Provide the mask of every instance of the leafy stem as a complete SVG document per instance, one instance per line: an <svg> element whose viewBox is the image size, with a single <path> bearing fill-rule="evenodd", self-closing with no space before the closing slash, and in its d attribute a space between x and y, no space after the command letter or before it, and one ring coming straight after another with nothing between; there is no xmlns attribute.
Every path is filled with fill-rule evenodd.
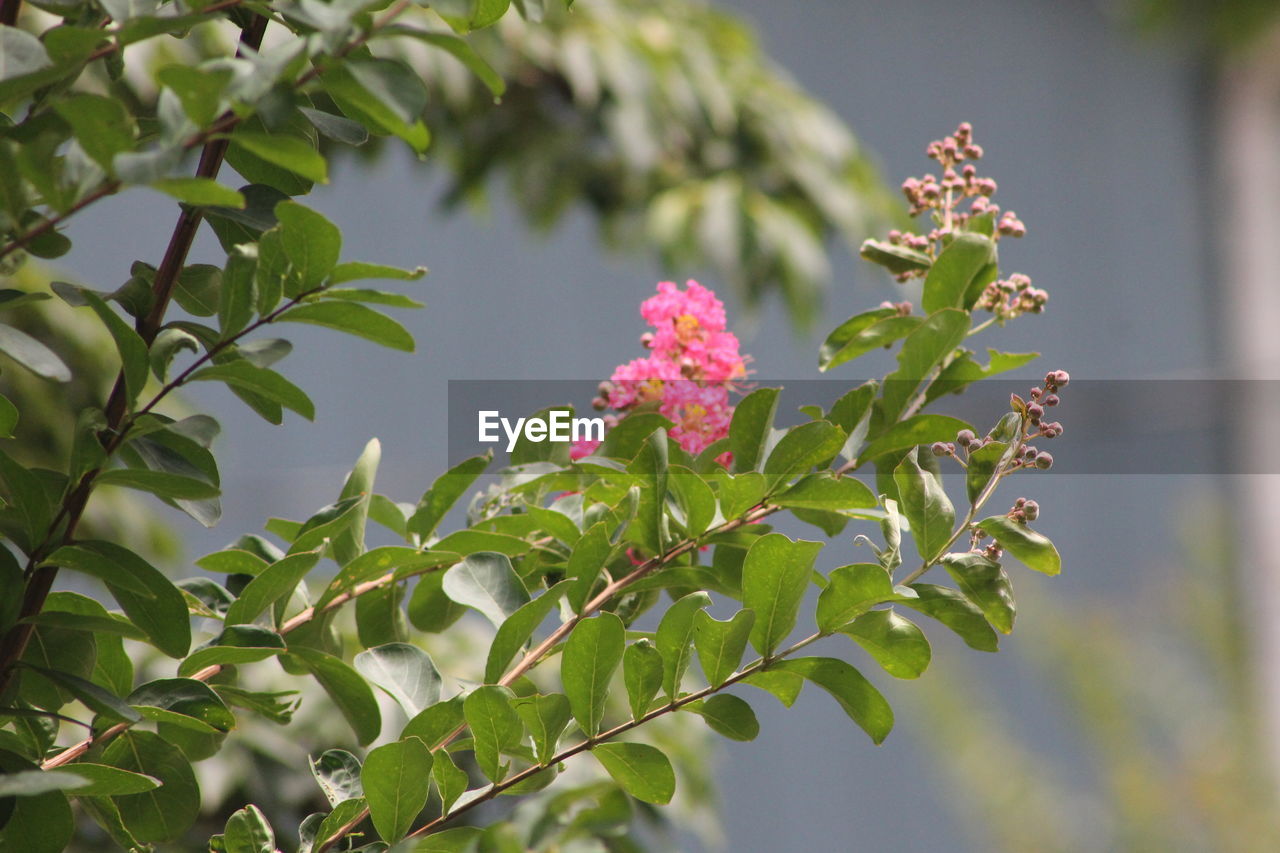
<svg viewBox="0 0 1280 853"><path fill-rule="evenodd" d="M734 673L718 685L711 685L683 696L644 714L576 744L561 751L544 763L533 765L490 787L487 791L453 810L436 818L409 834L410 838L428 835L452 819L499 795L505 791L565 760L611 740L648 722L715 694L765 669L774 662L789 656L829 634L816 632L790 646L767 657L762 657Z"/></svg>

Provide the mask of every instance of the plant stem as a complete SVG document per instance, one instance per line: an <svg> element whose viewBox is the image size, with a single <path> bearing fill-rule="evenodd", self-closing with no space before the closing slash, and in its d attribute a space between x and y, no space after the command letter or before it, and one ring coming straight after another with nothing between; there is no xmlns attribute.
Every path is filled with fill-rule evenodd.
<svg viewBox="0 0 1280 853"><path fill-rule="evenodd" d="M685 695L649 712L563 750L544 763L531 766L502 781L491 786L488 791L450 812L437 817L407 836L411 838L428 835L446 822L499 795L504 791L573 756L589 750L656 718L678 710L694 702L701 700L766 669L769 665L794 653L827 635L821 632L817 632L766 658L761 658L730 676L721 684L707 687Z"/></svg>

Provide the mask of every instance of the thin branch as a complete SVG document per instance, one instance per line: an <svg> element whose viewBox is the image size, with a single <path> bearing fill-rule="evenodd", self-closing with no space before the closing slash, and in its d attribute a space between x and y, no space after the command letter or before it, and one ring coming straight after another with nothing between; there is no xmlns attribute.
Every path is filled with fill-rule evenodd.
<svg viewBox="0 0 1280 853"><path fill-rule="evenodd" d="M774 662L789 656L829 634L818 632L767 658L761 658L730 676L721 684L707 687L685 695L649 712L563 750L544 763L533 765L490 787L487 791L450 812L436 818L409 834L408 838L425 836L449 821L528 779L567 759L607 742L656 718L678 710L694 702L699 701L764 670Z"/></svg>

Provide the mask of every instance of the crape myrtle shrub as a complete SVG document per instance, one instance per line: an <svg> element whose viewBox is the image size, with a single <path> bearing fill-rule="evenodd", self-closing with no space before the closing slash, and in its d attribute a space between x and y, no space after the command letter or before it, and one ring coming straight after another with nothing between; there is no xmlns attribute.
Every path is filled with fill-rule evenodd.
<svg viewBox="0 0 1280 853"><path fill-rule="evenodd" d="M380 446L372 440L331 503L301 523L279 520L196 563L211 576L175 583L137 552L80 524L102 485L143 491L209 525L220 516L215 419L203 413L172 417L175 392L192 382L221 382L268 422L315 414L307 394L274 368L290 346L261 334L293 321L319 325L410 352L413 337L381 309L418 307L407 295L351 285L366 279L413 281L423 273L343 259L339 228L289 196L326 177L326 161L313 145L269 127L300 120L337 139L386 134L425 148L420 89L407 65L371 54L370 42L394 34L460 55L492 87L502 84L458 36L400 22L410 5L223 2L172 15L112 2L36 36L4 26L0 103L24 108L0 141L6 263L66 250L59 224L129 183L148 183L178 197L183 209L165 257L112 293L56 282L55 295L101 324L114 342L119 372L101 402L80 409L64 463L51 469L0 451L0 634L0 848L56 852L87 832L133 850L185 839L202 806L193 764L219 753L249 716L288 726L298 700L292 692L254 690L250 674L266 666L317 683L355 741L317 754L309 767L329 806L292 826L272 826L262 808L243 802L207 846L227 851L311 850L636 849L629 824L676 794L673 763L646 733L663 717L694 715L728 739L750 740L759 730L744 685L791 705L807 683L828 693L877 744L889 734L894 716L882 694L842 653L860 646L891 677L916 678L930 662L929 641L906 613L941 623L977 649L992 651L1015 617L1005 555L1048 575L1061 570L1054 545L1030 527L1040 508L1025 497L983 514L1003 480L1053 464L1032 442L1057 438L1063 427L1046 419L1070 377L1055 370L986 429L928 410L972 382L1028 363L1035 355L990 351L985 364L965 346L969 337L1044 307L1046 296L1021 275L999 276L996 245L1026 228L991 201L995 183L975 173L981 153L966 125L928 149L941 171L903 186L923 229L865 243L862 254L903 280L921 278L921 313L904 301L850 317L823 342L819 367L835 369L881 346L898 351L893 372L803 409L807 423L775 429L778 388L753 387L718 298L703 287L664 285L645 305L648 355L619 368L595 401L615 422L601 444L521 443L487 489L467 497L492 460L472 457L441 475L416 504L401 504L374 491ZM117 62L128 41L179 31L212 14L230 13L244 26L238 56L164 69L154 120L144 129L122 100L69 88L85 62ZM857 536L871 559L821 574L813 569L822 544L773 532L767 520L782 512L810 523L826 537ZM424 634L450 632L468 609L493 623L482 651L439 668L422 647ZM0 326L0 350L50 384L71 378L56 348L10 326ZM439 19L463 33L499 19L506 2L438 2ZM183 265L200 221L209 221L227 254L222 267ZM167 676L138 683L133 662L141 645L173 661ZM268 20L298 34L283 50L257 51ZM234 191L214 180L224 156L255 183ZM101 584L102 600L58 587L71 574ZM943 487L942 464L964 473L959 510ZM370 521L402 539L403 545L366 547ZM4 309L50 297L39 290L6 289ZM186 151L200 149L196 177L171 177ZM398 704L407 722L388 727L376 691ZM11 435L21 407L1 400L0 429ZM462 528L441 530L450 508L470 501ZM343 638L334 619L353 611L356 636ZM603 772L586 783L573 769L593 760ZM519 819L484 804L514 797ZM725 621L708 615L713 599L736 609ZM803 606L810 583L820 588L815 611ZM954 586L923 582L939 566ZM172 302L197 319L172 319ZM646 612L654 632L631 627Z"/></svg>

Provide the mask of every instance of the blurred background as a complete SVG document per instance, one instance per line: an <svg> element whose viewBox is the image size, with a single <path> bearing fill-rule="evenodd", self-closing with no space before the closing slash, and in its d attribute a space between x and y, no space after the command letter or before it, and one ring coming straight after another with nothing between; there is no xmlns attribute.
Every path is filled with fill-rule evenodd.
<svg viewBox="0 0 1280 853"><path fill-rule="evenodd" d="M198 572L190 562L277 517L304 518L329 499L369 436L384 442L380 492L413 502L444 467L445 395L449 379L599 379L640 353L638 305L661 279L696 277L722 295L759 382L814 379L820 340L849 314L904 295L898 285L856 257L856 243L892 209L874 187L928 171L923 146L969 120L987 153L981 172L999 181L998 201L1028 224L1028 237L1002 244L1005 270L1026 272L1051 295L1046 315L1021 320L989 339L999 349L1045 355L1024 371L1028 386L1047 369L1069 369L1074 379L1280 378L1280 257L1280 62L1270 1L916 2L721 0L713 5L731 17L705 24L725 37L690 49L745 51L743 21L769 59L769 79L787 78L830 111L799 112L786 92L744 89L725 97L803 140L764 148L769 157L797 156L793 178L832 226L814 231L763 211L756 240L773 240L776 268L748 269L731 256L706 199L723 188L714 156L703 157L696 214L678 176L645 197L637 238L597 183L566 178L591 164L564 160L554 135L473 122L471 100L442 88L432 109L465 133L418 162L397 147L338 161L332 182L306 199L344 229L344 257L432 269L418 291L428 308L402 317L420 343L413 357L368 346L328 350L321 336L297 332L286 372L317 401L317 421L271 428L218 387L189 399L220 417L224 520L212 531L171 512L182 550L167 559L181 577ZM1063 466L1025 486L1044 508L1038 526L1058 544L1066 567L1060 579L1018 574L1020 623L998 656L982 655L935 633L935 664L918 683L880 679L902 722L883 747L872 747L824 696L806 693L791 712L763 699L759 740L720 751L715 767L725 841L731 850L1280 850L1271 768L1280 754L1280 652L1275 475L1078 474ZM174 212L165 198L137 190L72 221L77 251L58 262L58 274L109 290L126 280L133 260L158 262ZM569 99L584 115L594 73L624 103L641 54L596 32L603 47L590 59L561 42ZM1198 437L1235 459L1262 452L1280 406L1262 391L1237 401L1247 416ZM668 138L623 113L600 136L638 163L660 156ZM681 66L691 84L735 78L728 54ZM824 199L822 173L805 185L804 160L829 155L848 180ZM527 166L485 163L477 152L492 141L529 148ZM644 39L661 43L664 1L642 22ZM637 21L607 14L636 4L602 2L593 27ZM218 263L222 252L206 231L191 260ZM506 104L553 122L517 87ZM715 849L714 837L687 835L680 847ZM579 0L577 15L591 19L593 0ZM728 173L747 156L729 151ZM1072 441L1069 400L1061 415ZM829 560L854 553L845 542Z"/></svg>

